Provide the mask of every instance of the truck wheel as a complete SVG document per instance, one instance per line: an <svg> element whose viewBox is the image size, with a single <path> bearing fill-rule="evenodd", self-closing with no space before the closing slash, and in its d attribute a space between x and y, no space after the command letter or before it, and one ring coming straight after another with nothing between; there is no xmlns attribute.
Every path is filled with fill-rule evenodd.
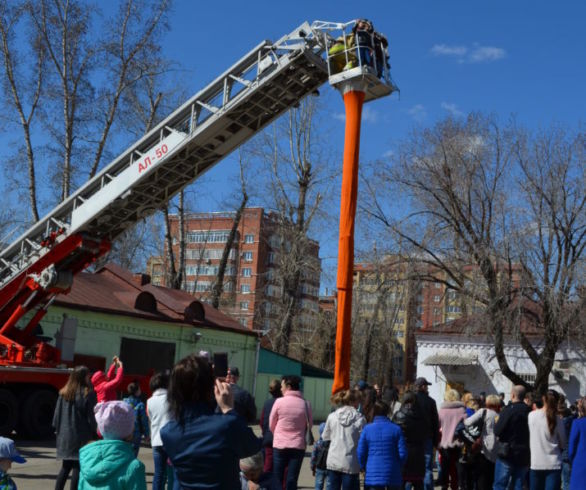
<svg viewBox="0 0 586 490"><path fill-rule="evenodd" d="M43 439L51 437L54 433L52 422L56 404L57 394L50 390L42 389L33 392L26 398L22 410L22 419L19 425L23 430L26 436L36 439Z"/></svg>
<svg viewBox="0 0 586 490"><path fill-rule="evenodd" d="M16 427L18 420L18 402L16 396L8 390L4 389L0 389L0 434L4 436L9 436Z"/></svg>

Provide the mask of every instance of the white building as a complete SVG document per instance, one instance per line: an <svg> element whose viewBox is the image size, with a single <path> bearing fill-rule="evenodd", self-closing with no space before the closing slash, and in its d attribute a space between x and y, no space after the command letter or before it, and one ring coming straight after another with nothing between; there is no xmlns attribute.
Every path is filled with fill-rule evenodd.
<svg viewBox="0 0 586 490"><path fill-rule="evenodd" d="M512 386L511 380L502 375L496 358L494 346L487 337L486 333L463 333L461 321L440 326L436 331L419 331L416 335L417 361L417 377L424 377L433 384L429 387L429 394L438 404L443 401L445 391L450 388L469 391L475 394L482 392L496 394L504 392L508 401ZM550 375L550 387L564 394L570 402L574 402L580 395L586 395L586 353L576 348L575 344L569 342L562 345L556 356L553 371ZM505 354L511 369L528 382L535 381L536 368L519 344L505 343ZM539 352L540 337L534 337L534 344Z"/></svg>

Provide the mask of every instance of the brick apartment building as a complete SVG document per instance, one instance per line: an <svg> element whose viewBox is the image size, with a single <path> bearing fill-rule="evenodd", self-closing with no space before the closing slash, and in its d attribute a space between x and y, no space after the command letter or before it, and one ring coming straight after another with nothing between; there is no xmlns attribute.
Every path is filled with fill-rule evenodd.
<svg viewBox="0 0 586 490"><path fill-rule="evenodd" d="M220 310L236 319L243 325L251 329L267 331L277 323L280 312L281 288L279 278L279 269L290 245L286 239L281 239L279 214L265 211L261 208L246 208L242 215L226 268ZM210 300L212 286L216 278L221 257L234 221L235 212L218 212L214 213L193 213L185 216L185 234L186 240L184 289L203 301ZM319 310L319 284L321 269L318 243L308 238L305 259L301 265L301 278L298 323L303 328L310 329ZM147 267L154 283L163 284L167 266L162 258L152 257ZM171 228L176 257L179 251L178 232L179 220L177 215L170 216Z"/></svg>
<svg viewBox="0 0 586 490"><path fill-rule="evenodd" d="M419 263L415 264L396 256L389 255L383 258L379 264L367 263L356 263L354 271L354 285L357 291L355 310L367 317L373 314L373 304L376 300L376 291L383 291L385 295L384 307L378 314L390 316L392 324L390 343L396 347L391 350L395 382L402 383L413 380L416 374L417 356L415 334L422 329L431 331L457 319L482 312L485 307L445 287L445 274L432 266ZM460 271L468 277L473 277L477 271L477 266L467 265ZM513 265L512 278L514 286L519 287L520 277L518 265ZM412 279L417 276L436 277L437 281Z"/></svg>

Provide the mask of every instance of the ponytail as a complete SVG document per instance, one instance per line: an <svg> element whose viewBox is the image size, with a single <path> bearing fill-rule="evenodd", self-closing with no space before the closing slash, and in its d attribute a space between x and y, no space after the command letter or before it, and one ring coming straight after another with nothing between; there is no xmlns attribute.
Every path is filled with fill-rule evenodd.
<svg viewBox="0 0 586 490"><path fill-rule="evenodd" d="M559 396L557 392L553 390L548 390L544 396L544 401L547 423L549 429L550 435L553 435L556 428L557 423L558 419L557 414L557 408L558 404Z"/></svg>

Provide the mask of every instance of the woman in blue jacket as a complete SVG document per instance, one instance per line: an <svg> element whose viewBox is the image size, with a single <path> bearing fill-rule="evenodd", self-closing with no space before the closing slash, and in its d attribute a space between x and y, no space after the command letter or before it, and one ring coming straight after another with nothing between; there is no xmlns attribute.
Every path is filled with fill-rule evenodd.
<svg viewBox="0 0 586 490"><path fill-rule="evenodd" d="M257 453L261 448L261 441L247 425L245 420L233 410L233 401L230 385L213 378L211 367L207 360L191 354L180 361L173 369L167 394L170 412L173 419L162 428L160 433L164 448L174 467L176 476L182 489L201 488L222 490L227 489L235 489L240 487L239 460ZM212 408L212 400L214 396L221 413L215 413Z"/></svg>
<svg viewBox="0 0 586 490"><path fill-rule="evenodd" d="M384 487L390 490L400 490L402 486L402 467L407 457L407 449L401 429L387 418L389 408L387 404L381 401L377 401L374 406L374 418L372 423L366 425L361 434L358 446L358 456L361 469L366 471L365 480L365 489L376 487Z"/></svg>
<svg viewBox="0 0 586 490"><path fill-rule="evenodd" d="M578 416L580 417L573 422L570 434L568 454L571 464L570 490L580 490L584 488L584 483L586 480L586 466L583 461L586 461L586 396L578 401Z"/></svg>

